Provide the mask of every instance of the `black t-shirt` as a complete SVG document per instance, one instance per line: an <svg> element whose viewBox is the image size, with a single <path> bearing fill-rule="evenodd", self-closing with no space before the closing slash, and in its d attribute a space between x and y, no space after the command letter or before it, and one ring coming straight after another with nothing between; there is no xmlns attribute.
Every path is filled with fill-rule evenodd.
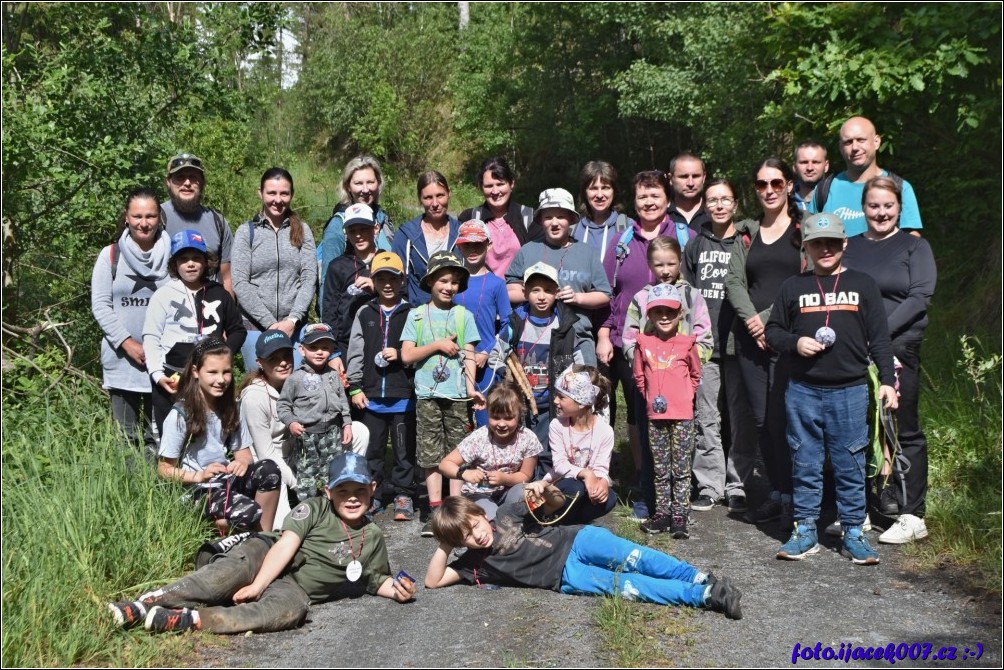
<svg viewBox="0 0 1004 670"><path fill-rule="evenodd" d="M508 586L517 586L560 590L564 565L577 533L581 530L582 525L560 526L540 526L529 514L525 501L519 501L500 506L496 515L494 540L492 546L486 550L469 549L458 559L448 566L454 570L468 583L490 583Z"/></svg>
<svg viewBox="0 0 1004 670"><path fill-rule="evenodd" d="M756 235L752 241L747 255L746 268L749 297L756 310L760 312L771 306L777 297L781 284L788 278L799 273L801 269L801 258L799 246L795 242L796 226L791 223L782 236L771 244L764 244L761 234Z"/></svg>

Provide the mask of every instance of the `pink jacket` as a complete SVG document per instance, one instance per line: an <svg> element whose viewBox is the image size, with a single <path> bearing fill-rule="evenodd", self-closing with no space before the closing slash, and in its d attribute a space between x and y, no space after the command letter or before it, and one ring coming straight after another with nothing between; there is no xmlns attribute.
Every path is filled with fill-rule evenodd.
<svg viewBox="0 0 1004 670"><path fill-rule="evenodd" d="M633 365L633 376L641 394L645 399L648 419L671 420L692 420L694 416L694 400L701 376L701 365L695 336L679 335L663 340L654 335L639 334ZM666 410L660 413L653 411L653 400L659 396L665 397Z"/></svg>

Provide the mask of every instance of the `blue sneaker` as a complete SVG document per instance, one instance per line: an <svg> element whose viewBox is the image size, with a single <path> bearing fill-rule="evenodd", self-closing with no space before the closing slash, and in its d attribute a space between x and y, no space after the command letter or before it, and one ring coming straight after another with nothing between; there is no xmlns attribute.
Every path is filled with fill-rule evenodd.
<svg viewBox="0 0 1004 670"><path fill-rule="evenodd" d="M872 548L861 526L847 526L843 536L843 545L841 550L841 554L846 557L851 559L854 564L861 565L877 565L880 561L878 552Z"/></svg>
<svg viewBox="0 0 1004 670"><path fill-rule="evenodd" d="M629 519L633 521L641 522L646 521L650 518L649 510L644 500L637 500L632 505L633 514Z"/></svg>
<svg viewBox="0 0 1004 670"><path fill-rule="evenodd" d="M817 535L815 526L800 525L795 521L793 532L789 540L780 547L776 555L778 559L791 560L801 560L807 556L818 552L820 548L817 541Z"/></svg>

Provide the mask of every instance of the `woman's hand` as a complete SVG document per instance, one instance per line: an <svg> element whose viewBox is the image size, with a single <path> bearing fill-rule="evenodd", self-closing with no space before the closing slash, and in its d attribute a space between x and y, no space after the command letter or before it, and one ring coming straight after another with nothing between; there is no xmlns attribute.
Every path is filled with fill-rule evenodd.
<svg viewBox="0 0 1004 670"><path fill-rule="evenodd" d="M179 380L173 377L164 376L157 383L165 392L172 396L177 392Z"/></svg>
<svg viewBox="0 0 1004 670"><path fill-rule="evenodd" d="M295 327L295 322L287 319L275 323L270 326L270 329L279 330L283 332L292 339Z"/></svg>
<svg viewBox="0 0 1004 670"><path fill-rule="evenodd" d="M597 360L605 365L610 365L613 355L613 347L609 337L603 337L602 335L597 339L596 350Z"/></svg>
<svg viewBox="0 0 1004 670"><path fill-rule="evenodd" d="M886 385L881 385L879 392L879 397L883 404L883 407L888 410L894 410L898 409L898 397L894 388Z"/></svg>
<svg viewBox="0 0 1004 670"><path fill-rule="evenodd" d="M146 361L144 349L141 343L130 337L125 340L121 345L123 352L134 362L141 367L145 367Z"/></svg>
<svg viewBox="0 0 1004 670"><path fill-rule="evenodd" d="M758 313L745 321L745 324L749 334L755 339L760 338L764 333L764 325Z"/></svg>

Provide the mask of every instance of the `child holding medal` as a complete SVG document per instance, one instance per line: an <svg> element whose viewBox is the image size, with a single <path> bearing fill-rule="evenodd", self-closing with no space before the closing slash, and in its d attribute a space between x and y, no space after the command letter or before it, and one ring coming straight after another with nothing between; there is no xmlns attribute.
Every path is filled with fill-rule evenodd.
<svg viewBox="0 0 1004 670"><path fill-rule="evenodd" d="M383 251L375 255L369 268L376 297L361 307L353 320L347 351L348 394L355 413L370 431L370 440L366 455L371 474L378 485L373 498L374 511L380 509L388 498L393 497L393 512L395 521L408 521L414 519L416 436L414 370L401 362L401 336L412 306L400 297L405 278L403 262L395 253ZM384 462L388 432L391 439L394 462L388 479L384 478Z"/></svg>
<svg viewBox="0 0 1004 670"><path fill-rule="evenodd" d="M869 275L842 267L842 258L847 241L842 220L831 212L810 215L801 226L804 250L812 263L812 270L789 278L783 282L764 331L768 345L789 359L791 370L785 401L788 424L787 437L794 456L792 460L794 527L791 537L777 552L778 559L800 560L819 551L816 526L822 499L824 459L829 454L834 476L838 513L843 533L842 554L858 565L876 565L880 559L863 532L866 510L865 471L865 447L868 443L869 359L878 367L880 383L879 399L890 411L897 408L892 349L884 306L879 287Z"/></svg>
<svg viewBox="0 0 1004 670"><path fill-rule="evenodd" d="M681 311L680 291L672 284L664 283L653 286L649 292L647 306L648 318L654 331L652 335L639 334L633 364L633 375L641 397L645 400L646 414L649 421L649 444L654 464L655 514L640 526L648 534L669 531L675 539L689 538L688 526L690 509L690 482L695 444L694 399L701 377L701 365L696 337L678 334Z"/></svg>

